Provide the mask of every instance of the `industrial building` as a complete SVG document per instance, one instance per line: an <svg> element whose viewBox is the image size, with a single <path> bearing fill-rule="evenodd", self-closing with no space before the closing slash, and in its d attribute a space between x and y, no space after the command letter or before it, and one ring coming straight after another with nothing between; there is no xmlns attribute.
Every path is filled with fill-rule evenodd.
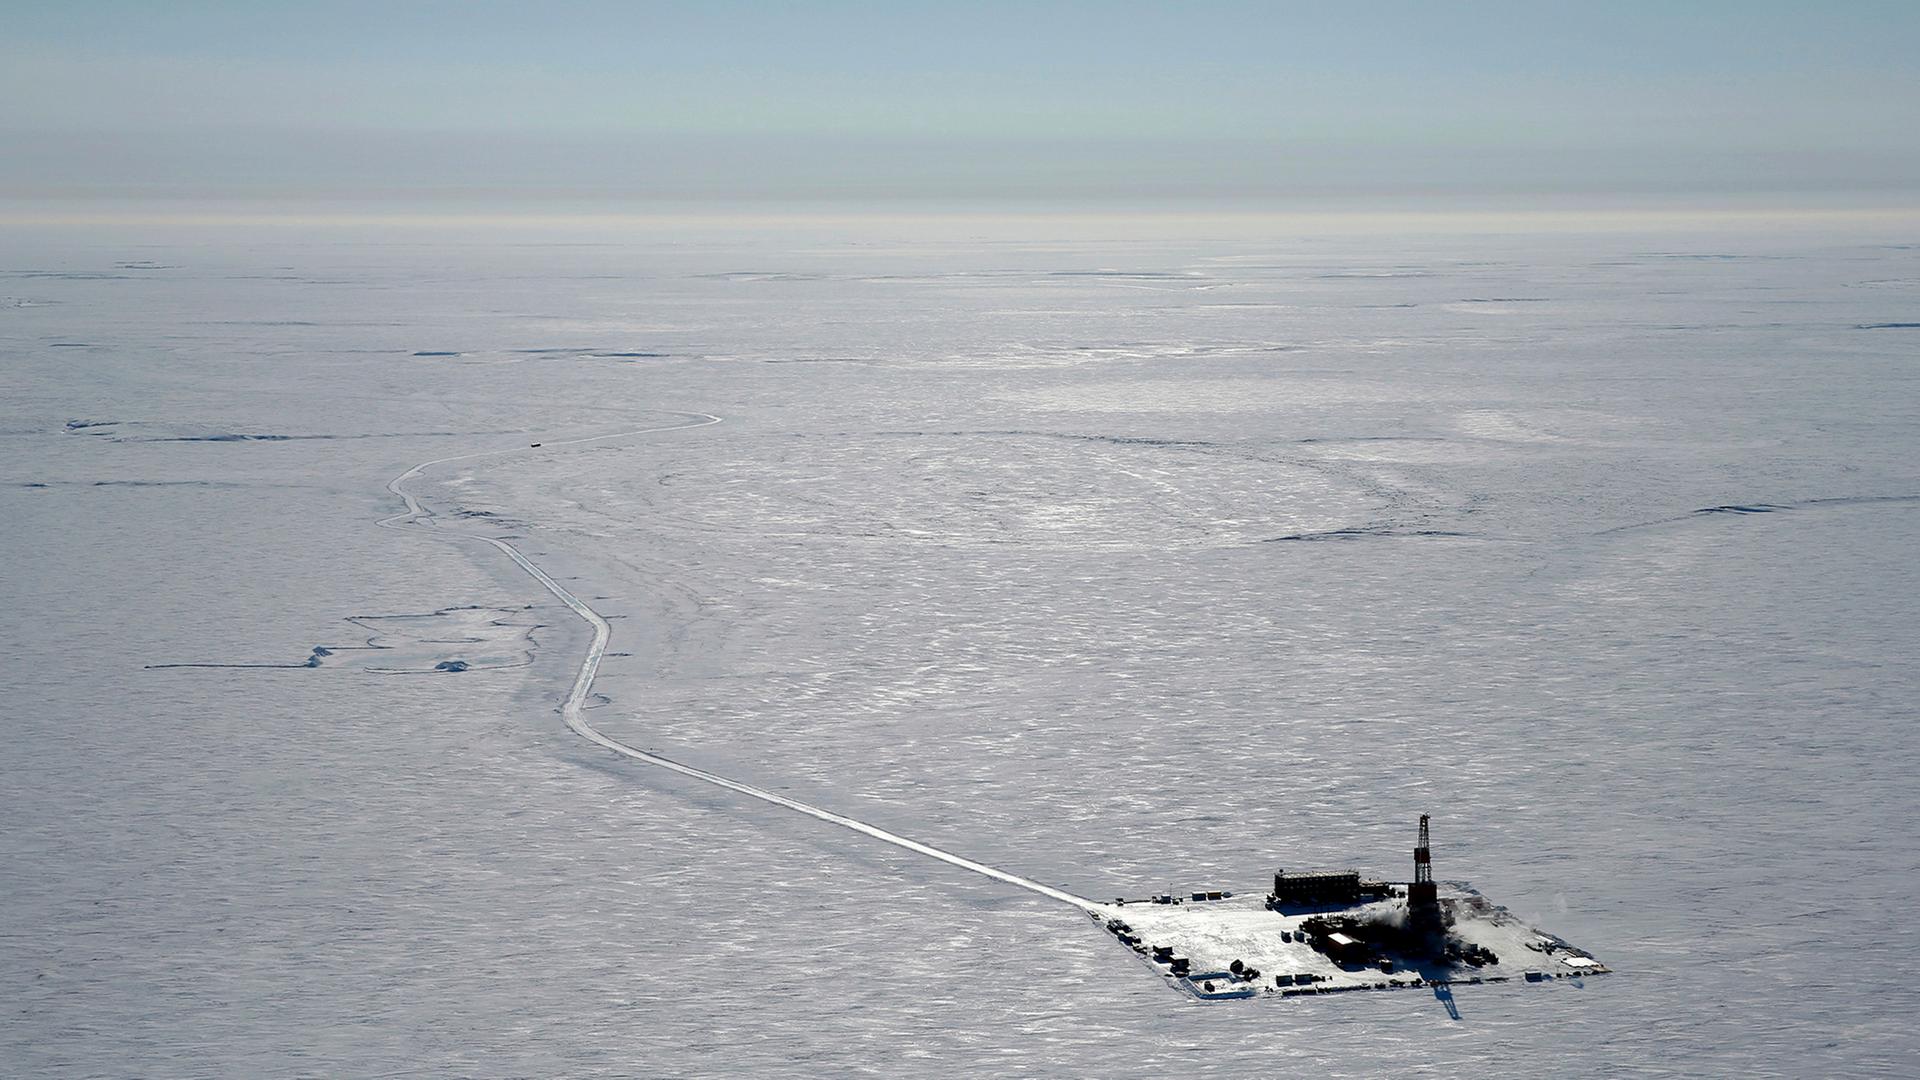
<svg viewBox="0 0 1920 1080"><path fill-rule="evenodd" d="M1359 902L1360 876L1357 870L1328 870L1290 873L1283 869L1275 872L1272 898L1280 904L1353 904Z"/></svg>
<svg viewBox="0 0 1920 1080"><path fill-rule="evenodd" d="M1389 894L1391 888L1386 882L1364 880L1357 870L1327 870L1291 873L1283 869L1275 872L1273 891L1269 898L1270 904L1276 906L1351 906L1383 898Z"/></svg>

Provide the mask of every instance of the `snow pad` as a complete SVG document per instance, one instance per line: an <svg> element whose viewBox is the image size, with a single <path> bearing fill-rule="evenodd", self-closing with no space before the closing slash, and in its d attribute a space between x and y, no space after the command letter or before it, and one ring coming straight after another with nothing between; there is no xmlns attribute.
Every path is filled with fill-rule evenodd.
<svg viewBox="0 0 1920 1080"><path fill-rule="evenodd" d="M1481 947L1496 959L1478 966L1430 957L1382 955L1391 964L1344 962L1316 949L1301 924L1317 915L1396 920L1405 918L1406 900L1401 897L1330 911L1275 910L1257 895L1166 904L1143 900L1100 905L1088 914L1174 988L1202 1002L1470 984L1522 981L1530 983L1611 973L1604 963L1555 935L1529 926L1463 882L1441 882L1440 904L1452 921L1448 931L1461 945Z"/></svg>

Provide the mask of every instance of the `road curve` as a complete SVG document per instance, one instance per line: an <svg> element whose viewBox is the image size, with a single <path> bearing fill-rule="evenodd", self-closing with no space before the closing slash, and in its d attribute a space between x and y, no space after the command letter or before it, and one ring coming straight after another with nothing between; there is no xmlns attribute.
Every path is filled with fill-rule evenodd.
<svg viewBox="0 0 1920 1080"><path fill-rule="evenodd" d="M586 720L582 710L611 639L611 626L607 620L508 542L485 536L445 533L443 539L481 542L498 549L592 627L594 636L560 711L568 727L583 738L617 754L787 809L1091 912L1101 906L1097 902L888 831L873 825L634 747L605 735ZM386 488L406 505L404 512L379 520L378 525L392 530L423 523L435 516L404 488L405 482L438 465L517 453L518 447L443 457L415 465L393 479ZM682 430L719 423L722 418L704 413L681 413L696 420L692 422L544 443L543 448L583 445L660 432Z"/></svg>

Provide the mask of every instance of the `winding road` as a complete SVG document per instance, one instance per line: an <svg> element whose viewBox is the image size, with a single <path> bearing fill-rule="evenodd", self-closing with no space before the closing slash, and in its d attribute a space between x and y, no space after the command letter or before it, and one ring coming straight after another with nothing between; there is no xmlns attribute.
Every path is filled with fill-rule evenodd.
<svg viewBox="0 0 1920 1080"><path fill-rule="evenodd" d="M874 825L630 746L601 732L585 719L582 711L612 636L608 620L571 592L511 544L492 537L454 533L434 533L443 540L481 542L499 550L592 627L593 638L560 711L567 726L583 738L616 754L769 803L1088 911L1102 907L1098 902L891 832ZM388 483L387 489L406 504L404 512L379 520L379 526L397 530L425 524L435 516L404 488L406 483L434 466L518 453L518 447L442 457L412 466ZM599 443L657 433L689 429L720 423L721 417L703 413L678 413L692 422L632 430L540 444L543 449Z"/></svg>

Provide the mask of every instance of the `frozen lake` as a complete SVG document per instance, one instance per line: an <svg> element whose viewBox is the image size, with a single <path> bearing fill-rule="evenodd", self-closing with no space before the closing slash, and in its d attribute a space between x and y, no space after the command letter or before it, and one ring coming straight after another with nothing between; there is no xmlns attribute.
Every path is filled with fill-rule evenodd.
<svg viewBox="0 0 1920 1080"><path fill-rule="evenodd" d="M0 621L5 763L0 790L0 1073L18 1076L847 1076L1264 1074L1905 1075L1920 1067L1914 701L1920 681L1920 230L1297 237L1204 223L1115 238L1088 228L873 220L764 229L9 229L0 262ZM415 463L491 449L410 482L440 533L506 538L613 622L591 722L613 737L1095 899L1203 887L1258 893L1276 866L1345 865L1404 879L1417 814L1434 814L1434 868L1602 957L1616 974L1577 986L1459 988L1459 1021L1419 992L1201 1006L1174 995L1075 909L596 749L558 715L589 628L493 548L375 526L401 509L385 485ZM563 440L676 423L693 412L721 423L573 446Z"/></svg>

